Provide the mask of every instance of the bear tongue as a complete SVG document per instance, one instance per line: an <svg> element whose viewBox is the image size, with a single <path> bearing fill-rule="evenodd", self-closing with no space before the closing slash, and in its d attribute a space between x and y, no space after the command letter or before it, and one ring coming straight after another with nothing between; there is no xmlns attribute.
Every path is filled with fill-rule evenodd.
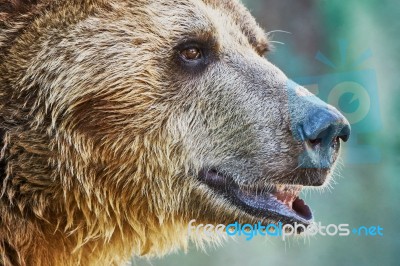
<svg viewBox="0 0 400 266"><path fill-rule="evenodd" d="M277 185L276 190L276 191L272 193L276 198L287 206L291 209L293 209L293 203L298 197L301 190L301 186L293 186Z"/></svg>

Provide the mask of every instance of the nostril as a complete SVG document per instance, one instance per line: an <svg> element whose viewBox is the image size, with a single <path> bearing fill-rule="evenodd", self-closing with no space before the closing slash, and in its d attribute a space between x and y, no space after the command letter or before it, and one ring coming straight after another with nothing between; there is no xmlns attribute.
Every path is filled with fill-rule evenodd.
<svg viewBox="0 0 400 266"><path fill-rule="evenodd" d="M322 138L317 138L315 139L310 139L309 142L310 143L315 146L316 145L320 144L322 142Z"/></svg>
<svg viewBox="0 0 400 266"><path fill-rule="evenodd" d="M350 130L351 132L350 126L347 124L345 124L343 128L338 135L338 138L345 142L349 139L350 135Z"/></svg>

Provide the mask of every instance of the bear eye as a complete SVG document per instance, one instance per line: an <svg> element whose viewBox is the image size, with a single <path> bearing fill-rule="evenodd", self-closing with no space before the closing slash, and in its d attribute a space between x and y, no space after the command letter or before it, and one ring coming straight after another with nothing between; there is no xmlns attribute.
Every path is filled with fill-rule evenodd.
<svg viewBox="0 0 400 266"><path fill-rule="evenodd" d="M185 49L180 52L181 57L186 60L191 61L197 60L201 58L202 56L202 54L201 50L195 47L192 47Z"/></svg>

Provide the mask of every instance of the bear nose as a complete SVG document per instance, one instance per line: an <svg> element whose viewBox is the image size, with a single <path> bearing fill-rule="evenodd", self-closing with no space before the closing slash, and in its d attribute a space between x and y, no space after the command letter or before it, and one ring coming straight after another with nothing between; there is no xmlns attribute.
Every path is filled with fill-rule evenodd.
<svg viewBox="0 0 400 266"><path fill-rule="evenodd" d="M345 142L349 139L351 128L350 130L350 125L346 118L338 111L334 107L330 107L324 108L317 108L311 111L308 115L303 123L301 131L302 131L303 140L309 142L314 145L320 144L323 146L329 146L341 139Z"/></svg>

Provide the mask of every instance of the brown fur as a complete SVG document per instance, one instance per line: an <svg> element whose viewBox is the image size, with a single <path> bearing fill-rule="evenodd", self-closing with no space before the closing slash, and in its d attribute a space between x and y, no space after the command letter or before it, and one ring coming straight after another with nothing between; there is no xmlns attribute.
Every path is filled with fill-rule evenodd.
<svg viewBox="0 0 400 266"><path fill-rule="evenodd" d="M107 265L125 263L133 255L160 255L187 246L186 224L195 217L199 222L220 223L235 221L256 221L254 217L216 196L196 178L196 173L204 166L222 164L236 172L238 183L244 185L257 181L287 180L290 175L296 183L305 172L293 175L301 145L291 138L287 99L282 89L287 78L261 56L269 47L264 33L244 7L235 1L189 0L164 1L142 0L108 1L99 0L43 1L0 1L0 133L1 138L0 195L0 265ZM176 63L175 47L180 40L192 37L213 44L211 48L221 62L212 67L190 71ZM307 183L318 177L309 172Z"/></svg>

